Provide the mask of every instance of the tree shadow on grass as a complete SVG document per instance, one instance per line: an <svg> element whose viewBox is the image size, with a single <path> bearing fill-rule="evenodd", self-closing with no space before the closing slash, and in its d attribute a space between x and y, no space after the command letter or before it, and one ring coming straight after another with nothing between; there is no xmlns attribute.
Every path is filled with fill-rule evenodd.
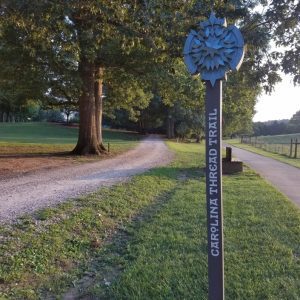
<svg viewBox="0 0 300 300"><path fill-rule="evenodd" d="M77 280L72 282L73 286L63 295L62 299L110 299L109 292L109 287L118 280L125 269L127 263L129 259L127 250L131 243L136 237L136 232L142 227L153 221L153 217L157 215L171 199L180 185L178 185L166 192L162 192L153 203L148 205L135 215L128 220L124 222L119 223L118 227L112 230L107 238L101 244L102 249L96 250L96 254L88 264L84 264L80 266L80 270L85 270ZM183 183L191 179L198 179L203 177L203 169L199 168L177 168L165 167L160 167L149 171L149 175L156 176L160 179L176 179ZM47 291L46 294L47 298L52 295Z"/></svg>
<svg viewBox="0 0 300 300"><path fill-rule="evenodd" d="M61 157L63 158L68 157L73 157L75 156L71 154L71 151L64 151L62 152L56 152L38 153L18 153L6 154L2 154L0 155L0 159L5 158L38 158Z"/></svg>
<svg viewBox="0 0 300 300"><path fill-rule="evenodd" d="M171 179L172 184L165 187L157 194L154 193L150 204L141 204L141 208L132 210L133 216L127 215L125 222L120 216L118 226L108 225L108 236L101 241L101 245L91 248L91 263L87 265L82 258L77 260L75 269L66 274L69 270L64 270L65 274L58 279L59 283L56 283L56 278L48 279L49 281L40 292L47 297L42 296L41 299L48 299L48 287L54 286L54 291L56 285L64 281L69 282L74 273L80 274L81 278L75 282L76 287L75 291L71 291L75 296L68 299L78 299L76 295L82 290L87 291L96 287L98 290L98 282L100 285L100 289L104 288L105 294L108 286L114 281L118 279L124 269L125 265L118 263L119 258L126 259L127 252L125 251L135 237L135 233L141 227L152 221L153 217L159 213L162 209L172 198L177 188L181 188L182 184L191 179L200 179L202 172L200 168L187 168L166 166L153 169L148 172L149 176L157 178L149 182L159 182L165 179ZM35 218L30 217L29 223L26 223L26 218L18 223L19 229L24 227L24 230L35 230L39 231L48 230L47 226L56 227L56 222L63 222L65 217L67 218L73 214L76 214L76 210L87 209L96 210L91 196L91 202L85 201L75 200L75 205L70 201L70 207L62 208L62 214L56 218L57 211L47 211ZM84 215L77 219L79 227L83 225ZM142 187L147 181L147 176L143 176ZM91 239L86 242L89 252ZM77 234L75 231L74 238L76 240ZM89 224L93 229L93 222ZM114 218L114 216L109 215L109 218ZM43 224L43 218L46 223ZM119 197L123 197L122 193ZM103 245L103 249L99 247ZM56 296L51 298L57 298Z"/></svg>
<svg viewBox="0 0 300 300"><path fill-rule="evenodd" d="M86 270L81 278L73 282L73 287L68 290L63 296L62 299L110 299L108 292L109 287L116 281L117 281L126 267L125 260L128 260L127 253L128 245L132 242L135 237L134 232L138 231L140 227L151 221L153 217L164 207L172 197L176 189L175 187L172 190L161 194L155 202L149 205L136 215L128 222L119 224L119 226L104 242L103 248L99 251L94 259L87 265L83 266L80 268Z"/></svg>
<svg viewBox="0 0 300 300"><path fill-rule="evenodd" d="M153 176L160 178L161 180L166 179L177 179L181 180L187 178L185 179L191 178L189 179L201 177L204 175L203 168L195 168L197 167L189 168L182 168L162 167L151 169L147 166L143 167L131 168L119 169L119 168L107 171L97 171L85 176L78 178L79 181L84 180L82 181L91 180L98 180L109 181L113 180L120 181L129 177L143 173L146 175Z"/></svg>

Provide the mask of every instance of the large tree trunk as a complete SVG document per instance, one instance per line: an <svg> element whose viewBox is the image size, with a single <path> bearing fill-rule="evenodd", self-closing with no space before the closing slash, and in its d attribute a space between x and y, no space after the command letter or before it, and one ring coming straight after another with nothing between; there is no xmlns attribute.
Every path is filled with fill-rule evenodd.
<svg viewBox="0 0 300 300"><path fill-rule="evenodd" d="M167 138L170 139L176 138L175 137L175 124L173 118L170 116L168 116L167 121Z"/></svg>
<svg viewBox="0 0 300 300"><path fill-rule="evenodd" d="M146 134L145 120L144 122L144 120L141 116L139 122L139 127L138 132L141 134Z"/></svg>
<svg viewBox="0 0 300 300"><path fill-rule="evenodd" d="M95 73L95 89L94 93L95 97L95 113L96 127L96 131L98 142L98 144L102 151L106 151L106 150L103 144L102 131L102 126L103 106L103 74L104 70L102 67L96 66Z"/></svg>
<svg viewBox="0 0 300 300"><path fill-rule="evenodd" d="M80 117L79 130L79 134L78 141L76 146L72 152L73 154L82 155L94 154L101 155L102 150L98 142L95 109L95 97L94 93L95 85L95 67L94 63L89 61L86 57L82 56L79 65L79 74L82 81L82 93L79 100L79 111Z"/></svg>

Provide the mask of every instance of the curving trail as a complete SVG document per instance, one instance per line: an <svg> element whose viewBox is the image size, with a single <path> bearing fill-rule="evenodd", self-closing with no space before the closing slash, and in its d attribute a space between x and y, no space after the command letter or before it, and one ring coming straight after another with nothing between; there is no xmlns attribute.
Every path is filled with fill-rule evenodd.
<svg viewBox="0 0 300 300"><path fill-rule="evenodd" d="M92 192L98 189L102 186L108 186L123 181L128 180L130 176L144 172L151 168L169 163L173 159L173 155L159 136L151 135L144 140L135 148L114 158L100 161L95 163L89 163L77 166L66 167L48 171L40 171L27 175L0 181L0 223L11 221L25 213L31 213L38 209L45 208L74 197Z"/></svg>
<svg viewBox="0 0 300 300"><path fill-rule="evenodd" d="M229 145L233 150L233 155L243 161L247 165L252 168L284 194L293 202L300 208L300 169L295 167L273 159L268 157L263 156L252 152Z"/></svg>

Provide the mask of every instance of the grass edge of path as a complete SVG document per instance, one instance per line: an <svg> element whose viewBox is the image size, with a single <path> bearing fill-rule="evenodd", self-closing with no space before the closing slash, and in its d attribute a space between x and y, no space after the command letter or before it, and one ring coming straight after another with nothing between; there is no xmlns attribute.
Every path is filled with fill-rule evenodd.
<svg viewBox="0 0 300 300"><path fill-rule="evenodd" d="M206 273L206 232L204 183L203 172L198 168L204 166L203 146L172 143L168 143L177 154L177 159L169 166L154 169L144 174L136 176L129 182L105 189L54 208L39 211L34 218L28 216L15 225L15 231L11 232L1 229L1 238L14 245L18 251L13 251L10 247L10 255L4 257L14 267L27 271L23 280L24 287L17 281L12 281L11 290L6 292L6 297L14 299L34 299L63 294L67 287L75 286L81 288L83 294L96 296L103 295L109 299L143 299L147 296L159 299L206 299L207 284ZM300 290L295 281L294 262L299 271L300 215L287 199L253 172L247 169L244 174L224 177L225 250L226 294L229 299L274 299L272 295L285 295L291 299L295 299ZM85 277L92 278L90 287L81 286L80 280ZM0 275L0 291L4 284L3 271ZM242 198L243 189L250 186L250 191ZM118 237L118 233L125 236L125 245ZM110 273L115 273L115 278L106 277ZM42 284L34 287L37 278ZM199 296L197 286L202 290L201 298ZM268 211L271 202L274 212ZM97 277L99 269L105 271ZM93 279L100 279L95 285ZM20 249L22 242L25 252Z"/></svg>
<svg viewBox="0 0 300 300"><path fill-rule="evenodd" d="M235 147L245 150L267 157L274 159L281 162L297 168L300 168L300 159L291 158L285 155L271 152L262 149L256 148L250 145L245 144L241 144L240 142L233 140L225 140L224 142Z"/></svg>

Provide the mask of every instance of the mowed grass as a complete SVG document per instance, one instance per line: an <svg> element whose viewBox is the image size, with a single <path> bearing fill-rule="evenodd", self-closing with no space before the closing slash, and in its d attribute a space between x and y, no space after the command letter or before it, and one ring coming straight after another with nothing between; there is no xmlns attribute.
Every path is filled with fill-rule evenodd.
<svg viewBox="0 0 300 300"><path fill-rule="evenodd" d="M0 154L44 154L71 151L76 145L78 134L78 128L65 126L51 123L0 123ZM127 150L136 145L137 141L141 138L138 134L122 132L123 131L103 130L103 137L106 148L109 142L112 153L116 153Z"/></svg>
<svg viewBox="0 0 300 300"><path fill-rule="evenodd" d="M5 299L44 299L61 298L66 295L71 299L86 297L90 299L207 299L206 215L204 165L204 148L200 145L190 144L168 143L169 147L176 153L176 159L171 165L158 168L133 178L130 182L119 184L114 187L102 189L98 192L39 212L34 216L27 216L13 225L1 227L0 260L0 295ZM287 199L252 171L247 170L242 174L224 177L225 280L226 299L300 299L300 211Z"/></svg>
<svg viewBox="0 0 300 300"><path fill-rule="evenodd" d="M300 133L296 133L294 134L277 135L261 136L260 136L256 138L260 141L264 141L268 143L272 143L276 144L283 143L290 143L291 139L295 140L297 138L300 143Z"/></svg>
<svg viewBox="0 0 300 300"><path fill-rule="evenodd" d="M247 144L243 144L239 142L241 141L237 139L233 139L229 140L226 140L226 143L230 144L236 147L240 148L259 154L264 156L269 157L274 159L296 167L300 168L300 148L298 151L299 155L298 158L289 157L289 156L272 152L267 151L263 149L257 148L253 146Z"/></svg>
<svg viewBox="0 0 300 300"><path fill-rule="evenodd" d="M37 144L75 144L77 139L78 129L52 123L41 122L34 122L30 123L0 123L0 141L5 142Z"/></svg>

